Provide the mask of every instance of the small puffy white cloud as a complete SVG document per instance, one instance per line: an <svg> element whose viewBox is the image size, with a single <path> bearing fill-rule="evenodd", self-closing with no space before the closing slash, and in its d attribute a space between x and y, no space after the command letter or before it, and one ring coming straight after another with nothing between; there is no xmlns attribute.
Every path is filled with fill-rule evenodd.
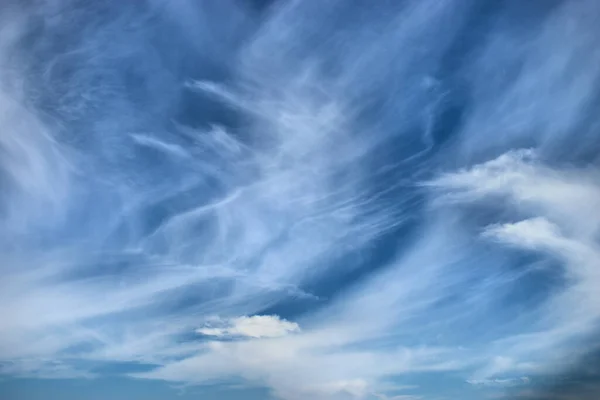
<svg viewBox="0 0 600 400"><path fill-rule="evenodd" d="M256 315L251 317L245 316L231 319L225 322L224 326L217 327L209 326L197 329L197 332L204 335L220 337L227 336L240 336L254 338L272 338L284 336L290 333L299 332L300 328L298 324L293 322L287 321L275 315Z"/></svg>
<svg viewBox="0 0 600 400"><path fill-rule="evenodd" d="M512 223L490 226L484 231L483 236L519 246L535 249L540 247L555 246L561 243L561 235L558 227L544 218L538 217Z"/></svg>
<svg viewBox="0 0 600 400"><path fill-rule="evenodd" d="M537 217L517 222L490 226L483 233L483 237L524 249L544 252L554 256L566 263L565 267L571 275L582 281L596 280L600 277L595 271L596 260L598 259L599 249L593 244L574 236L565 236L559 226L542 217Z"/></svg>

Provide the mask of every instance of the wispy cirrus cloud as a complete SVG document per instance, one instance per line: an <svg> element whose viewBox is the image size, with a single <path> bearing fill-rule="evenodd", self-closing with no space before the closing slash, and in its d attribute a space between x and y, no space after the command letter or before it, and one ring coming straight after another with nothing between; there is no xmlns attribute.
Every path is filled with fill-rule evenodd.
<svg viewBox="0 0 600 400"><path fill-rule="evenodd" d="M598 324L600 168L590 155L596 148L594 84L600 77L594 24L600 9L595 1L557 3L517 17L510 5L482 7L480 1L404 1L385 5L280 1L264 9L240 2L144 2L119 6L39 1L34 12L27 5L11 1L0 18L0 248L2 254L0 292L0 370L5 376L96 377L96 366L116 361L148 365L148 371L127 376L196 385L236 382L265 387L280 399L435 399L424 385L389 385L390 381L443 374L462 384L510 386L527 382L519 376L560 372L567 362L575 365L590 345Z"/></svg>

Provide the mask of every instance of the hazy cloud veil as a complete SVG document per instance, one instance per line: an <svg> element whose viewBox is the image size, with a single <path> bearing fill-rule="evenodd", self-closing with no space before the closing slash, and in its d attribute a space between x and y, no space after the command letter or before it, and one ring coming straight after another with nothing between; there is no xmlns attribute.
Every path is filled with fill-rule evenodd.
<svg viewBox="0 0 600 400"><path fill-rule="evenodd" d="M597 338L600 319L600 35L600 2L596 0L381 0L249 0L163 1L8 0L0 5L0 369L4 382L22 379L102 379L107 375L168 385L233 388L232 399L246 399L251 388L263 388L270 399L368 399L599 398Z"/></svg>

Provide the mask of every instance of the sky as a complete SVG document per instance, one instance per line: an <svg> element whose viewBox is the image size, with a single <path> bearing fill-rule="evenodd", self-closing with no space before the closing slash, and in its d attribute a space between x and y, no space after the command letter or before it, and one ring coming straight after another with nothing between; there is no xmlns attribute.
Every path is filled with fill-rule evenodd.
<svg viewBox="0 0 600 400"><path fill-rule="evenodd" d="M138 1L4 0L0 5L0 397L7 400L486 400L591 400L600 398L600 91L599 0L142 0Z"/></svg>

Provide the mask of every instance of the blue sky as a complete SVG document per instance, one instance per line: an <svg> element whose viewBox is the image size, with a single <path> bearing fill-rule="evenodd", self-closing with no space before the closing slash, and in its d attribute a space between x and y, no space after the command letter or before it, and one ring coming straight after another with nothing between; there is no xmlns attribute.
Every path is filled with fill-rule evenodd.
<svg viewBox="0 0 600 400"><path fill-rule="evenodd" d="M67 0L9 1L0 6L0 396L12 400L145 399L293 400L596 399L598 391L597 335L600 321L600 151L598 0L433 0L278 0L148 0L132 2Z"/></svg>

